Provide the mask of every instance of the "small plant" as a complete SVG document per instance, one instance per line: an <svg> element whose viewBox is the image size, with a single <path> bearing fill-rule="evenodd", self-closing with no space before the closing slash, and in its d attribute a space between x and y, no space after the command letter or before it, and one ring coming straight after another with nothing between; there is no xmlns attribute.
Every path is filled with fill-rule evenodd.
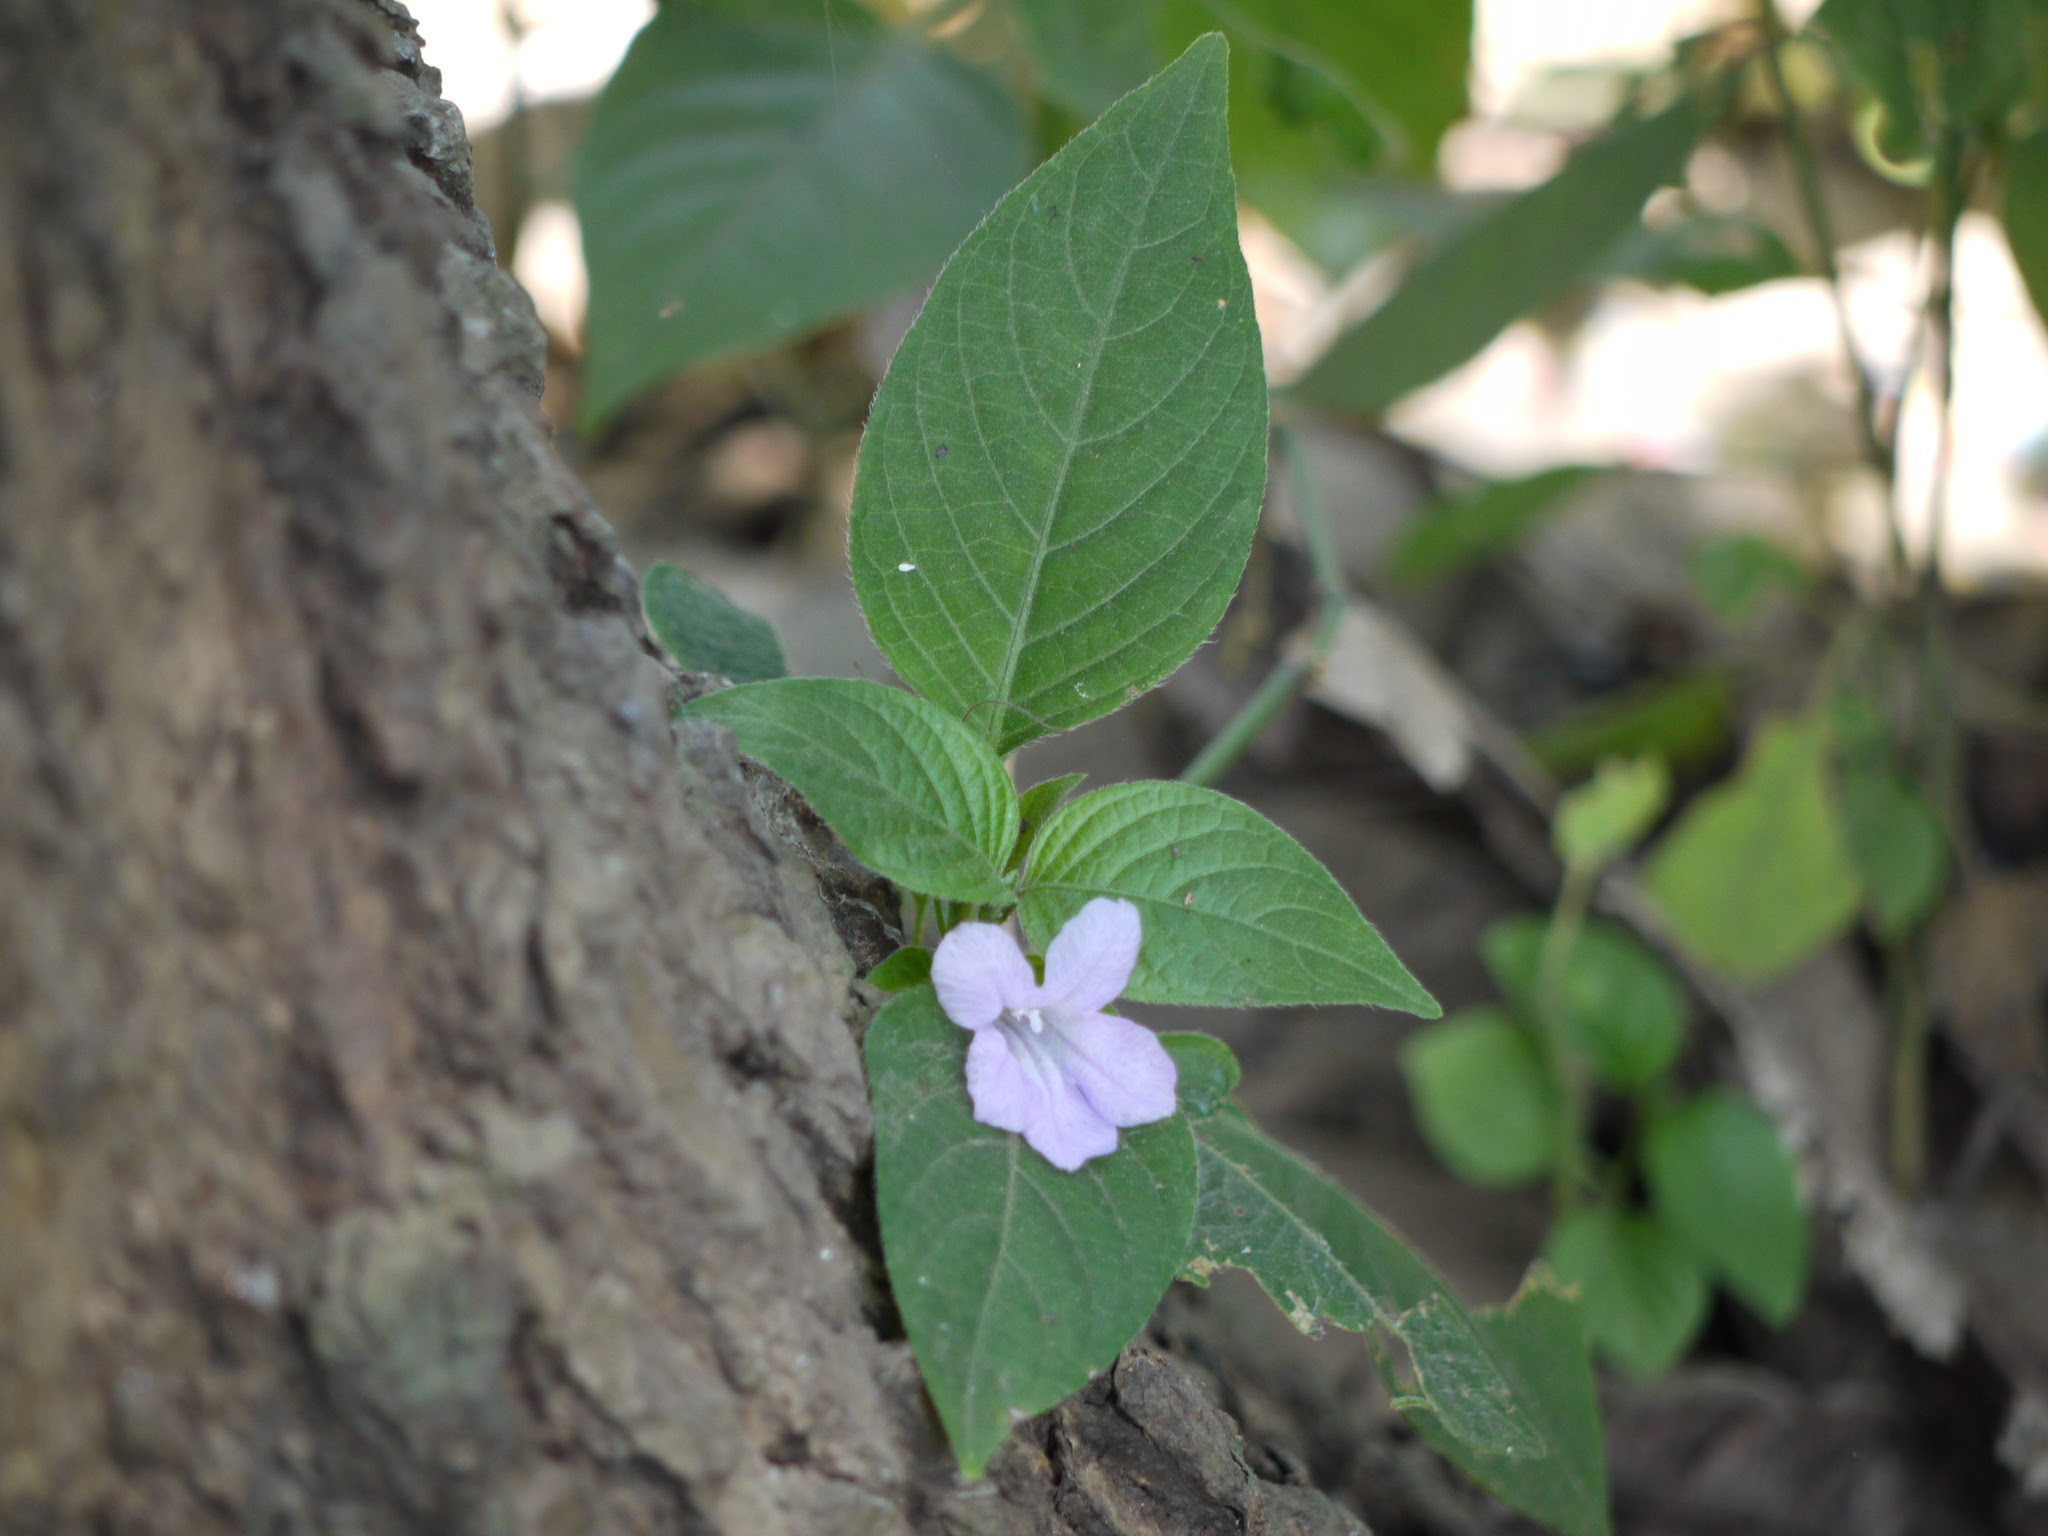
<svg viewBox="0 0 2048 1536"><path fill-rule="evenodd" d="M910 941L871 975L894 996L870 1024L864 1049L876 1124L876 1195L890 1285L933 1402L964 1471L976 1475L1017 1419L1047 1409L1115 1360L1175 1277L1247 1268L1300 1327L1371 1331L1397 1404L1424 1435L1498 1496L1574 1536L1608 1528L1599 1422L1576 1303L1538 1274L1508 1308L1467 1310L1426 1263L1327 1179L1266 1138L1230 1100L1238 1067L1222 1043L1195 1033L1158 1036L1110 1011L1116 999L1191 1005L1373 1004L1433 1017L1439 1010L1329 874L1280 828L1228 796L1180 782L1123 782L1076 796L1073 776L1015 791L1004 757L1030 741L1108 714L1162 681L1209 635L1241 577L1266 483L1267 404L1260 341L1238 239L1225 116L1226 48L1212 36L1111 108L1011 192L953 256L878 391L860 455L850 534L854 587L878 645L913 692L847 679L793 678L713 596L663 583L678 628L695 613L762 677L686 705L803 793L858 858L909 894Z"/></svg>
<svg viewBox="0 0 2048 1536"><path fill-rule="evenodd" d="M1492 925L1481 949L1504 1005L1468 1010L1409 1038L1402 1063L1425 1135L1448 1166L1475 1184L1508 1186L1550 1177L1555 1213L1544 1256L1585 1298L1588 1333L1609 1361L1636 1375L1661 1373L1685 1353L1704 1321L1713 1283L1724 1285L1773 1325L1789 1321L1804 1294L1809 1240L1792 1164L1769 1120L1746 1097L1720 1088L1687 1097L1671 1081L1687 1035L1687 1000L1683 983L1631 933L1588 916L1593 887L1605 867L1632 847L1661 815L1669 796L1668 773L1660 757L1608 761L1557 808L1552 840L1566 871L1557 907L1549 918L1514 918Z"/></svg>

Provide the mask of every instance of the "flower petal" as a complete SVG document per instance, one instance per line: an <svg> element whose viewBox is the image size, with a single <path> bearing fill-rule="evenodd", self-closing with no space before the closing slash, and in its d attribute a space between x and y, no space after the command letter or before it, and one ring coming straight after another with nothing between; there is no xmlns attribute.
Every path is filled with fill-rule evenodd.
<svg viewBox="0 0 2048 1536"><path fill-rule="evenodd" d="M1090 900L1053 938L1045 954L1045 983L1041 993L1051 1007L1070 1014L1093 1014L1115 1001L1127 983L1138 956L1142 938L1142 924L1137 907L1127 900L1098 897Z"/></svg>
<svg viewBox="0 0 2048 1536"><path fill-rule="evenodd" d="M999 926L983 923L962 923L946 934L933 957L930 976L945 1014L960 1027L977 1030L987 1028L1005 1008L1030 1007L1037 991L1032 969L1013 938Z"/></svg>
<svg viewBox="0 0 2048 1536"><path fill-rule="evenodd" d="M1059 1064L1064 1074L1108 1123L1122 1127L1147 1124L1170 1116L1176 1109L1177 1067L1153 1032L1130 1020L1097 1013L1064 1022L1060 1030Z"/></svg>
<svg viewBox="0 0 2048 1536"><path fill-rule="evenodd" d="M1119 1136L1116 1127L1100 1115L1072 1082L1057 1078L1051 1085L1046 1102L1022 1132L1027 1143L1055 1167L1068 1172L1075 1171L1092 1158L1116 1152Z"/></svg>
<svg viewBox="0 0 2048 1536"><path fill-rule="evenodd" d="M1117 1129L1102 1117L1077 1087L1056 1069L1049 1054L1014 1051L1007 1029L986 1029L976 1032L967 1052L966 1081L976 1122L1022 1134L1027 1144L1061 1170L1072 1172L1091 1158L1116 1151Z"/></svg>
<svg viewBox="0 0 2048 1536"><path fill-rule="evenodd" d="M1004 1131L1024 1132L1046 1098L1043 1081L1028 1073L1012 1052L1003 1030L983 1029L975 1032L968 1048L965 1075L975 1121Z"/></svg>

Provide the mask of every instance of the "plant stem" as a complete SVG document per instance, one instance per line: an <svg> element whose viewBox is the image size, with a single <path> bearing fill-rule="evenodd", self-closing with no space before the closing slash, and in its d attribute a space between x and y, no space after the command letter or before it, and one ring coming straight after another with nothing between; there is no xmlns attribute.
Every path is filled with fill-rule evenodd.
<svg viewBox="0 0 2048 1536"><path fill-rule="evenodd" d="M1894 1181L1903 1194L1917 1195L1924 1186L1926 1170L1927 1067L1931 1028L1931 1009L1921 973L1917 941L1910 935L1885 949L1885 978L1893 1029L1888 1135L1889 1160Z"/></svg>
<svg viewBox="0 0 2048 1536"><path fill-rule="evenodd" d="M1346 587L1318 486L1297 434L1280 427L1275 434L1288 474L1296 515L1320 603L1314 619L1284 642L1284 656L1254 694L1179 775L1180 781L1197 786L1211 786L1242 755L1308 676L1321 667L1334 643L1346 609Z"/></svg>
<svg viewBox="0 0 2048 1536"><path fill-rule="evenodd" d="M1962 136L1950 128L1943 131L1936 150L1930 222L1931 271L1924 326L1937 420L1935 448L1928 487L1927 548L1913 599L1919 639L1914 756L1954 849L1966 848L1966 812L1961 802L1960 741L1952 694L1942 569L1948 510L1948 482L1953 450L1954 343L1954 273L1956 232L1969 193ZM1922 932L1901 935L1884 948L1885 982L1893 1039L1890 1080L1889 1159L1894 1180L1903 1193L1918 1194L1925 1185L1928 1056L1932 1029L1932 1004L1922 972Z"/></svg>
<svg viewBox="0 0 2048 1536"><path fill-rule="evenodd" d="M1910 566L1894 492L1896 455L1881 426L1878 401L1872 379L1853 332L1836 255L1834 234L1816 161L1784 72L1780 53L1787 39L1774 0L1763 0L1756 9L1768 39L1761 58L1782 113L1785 142L1821 274L1828 287L1841 345L1856 387L1858 425L1866 457L1885 486L1890 555L1895 578L1903 580Z"/></svg>
<svg viewBox="0 0 2048 1536"><path fill-rule="evenodd" d="M1583 1065L1567 1034L1565 987L1571 953L1584 926L1598 873L1597 867L1568 863L1539 958L1536 985L1536 1008L1552 1070L1563 1096L1561 1132L1553 1184L1554 1213L1561 1214L1578 1204L1588 1182L1586 1123L1589 1089Z"/></svg>

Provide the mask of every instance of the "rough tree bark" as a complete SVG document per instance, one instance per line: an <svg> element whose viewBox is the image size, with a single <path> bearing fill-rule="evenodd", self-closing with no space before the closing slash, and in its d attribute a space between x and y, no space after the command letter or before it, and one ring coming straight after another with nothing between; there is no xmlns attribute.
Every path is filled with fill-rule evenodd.
<svg viewBox="0 0 2048 1536"><path fill-rule="evenodd" d="M1349 1530L1332 1505L1250 1475L1229 1426L1171 1362L1135 1351L1082 1399L1016 1437L989 1485L955 1484L882 1299L860 1191L870 1132L856 1050L863 1005L810 871L777 843L721 741L670 738L666 675L635 643L633 585L601 520L553 455L538 404L540 334L471 203L467 144L402 11L382 0L0 0L0 1531L35 1532L777 1532Z"/></svg>

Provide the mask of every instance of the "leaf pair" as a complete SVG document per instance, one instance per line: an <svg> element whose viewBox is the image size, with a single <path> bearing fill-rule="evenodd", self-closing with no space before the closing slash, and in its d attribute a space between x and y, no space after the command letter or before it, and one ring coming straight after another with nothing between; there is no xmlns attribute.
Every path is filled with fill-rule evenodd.
<svg viewBox="0 0 2048 1536"><path fill-rule="evenodd" d="M875 683L843 679L788 679L721 690L685 705L684 714L730 727L741 750L792 782L863 863L912 890L949 901L1018 909L1025 931L1041 949L1090 898L1121 897L1139 906L1146 942L1126 995L1150 1002L1260 1006L1358 1002L1433 1015L1435 1005L1325 869L1293 839L1254 810L1216 792L1163 781L1109 786L1050 812L1034 805L1036 828L1019 886L1014 862L1023 813L1000 761L979 734L930 703ZM1073 786L1056 780L1049 801Z"/></svg>
<svg viewBox="0 0 2048 1536"><path fill-rule="evenodd" d="M1619 1092L1639 1092L1662 1080L1677 1057L1685 1036L1686 1002L1682 988L1662 963L1627 932L1598 922L1580 930L1564 959L1553 999L1539 997L1539 969L1551 921L1523 916L1490 926L1482 941L1482 957L1514 1014L1497 1007L1475 1007L1407 1038L1400 1062L1422 1130L1441 1160L1462 1178L1485 1187L1509 1187L1538 1178L1555 1168L1568 1140L1582 1129L1567 1123L1566 1093L1541 1042L1547 1035L1589 1068L1597 1082Z"/></svg>
<svg viewBox="0 0 2048 1536"><path fill-rule="evenodd" d="M1810 1237L1792 1164L1768 1118L1742 1095L1718 1088L1653 1116L1644 1138L1643 1175L1651 1196L1650 1208L1638 1211L1607 1202L1561 1216L1546 1242L1545 1258L1586 1297L1589 1332L1607 1356L1632 1373L1649 1376L1665 1370L1685 1352L1704 1321L1713 1281L1719 1280L1773 1326L1783 1326L1797 1310L1806 1285Z"/></svg>

